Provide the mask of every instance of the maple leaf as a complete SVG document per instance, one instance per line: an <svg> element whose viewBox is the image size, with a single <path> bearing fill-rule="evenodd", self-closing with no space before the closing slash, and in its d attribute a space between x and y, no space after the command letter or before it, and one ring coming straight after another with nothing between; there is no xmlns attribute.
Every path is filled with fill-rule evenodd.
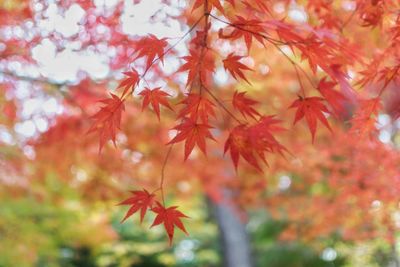
<svg viewBox="0 0 400 267"><path fill-rule="evenodd" d="M330 67L329 65L329 70L325 69L324 70L335 80L337 80L343 93L347 100L353 102L355 105L357 102L357 94L356 92L349 83L347 79L348 75L342 70L340 65L331 65Z"/></svg>
<svg viewBox="0 0 400 267"><path fill-rule="evenodd" d="M373 133L377 130L375 126L376 124L376 119L379 111L382 107L379 97L374 98L360 101L360 104L351 121L352 125L351 130L350 128L350 133L355 134L361 137L364 137Z"/></svg>
<svg viewBox="0 0 400 267"><path fill-rule="evenodd" d="M395 78L399 79L399 76L398 78L397 74L400 70L400 61L398 65L391 68L390 67L386 67L379 72L380 75L378 81L384 81L384 83L383 87L385 87L392 81L397 79Z"/></svg>
<svg viewBox="0 0 400 267"><path fill-rule="evenodd" d="M241 92L235 91L234 95L233 96L232 103L233 107L241 112L245 118L247 114L248 115L255 119L255 115L260 116L260 115L252 106L258 103L259 102L249 98L245 97L246 92Z"/></svg>
<svg viewBox="0 0 400 267"><path fill-rule="evenodd" d="M210 23L202 30L196 31L196 33L192 39L190 41L190 46L194 46L196 50L197 49L201 49L202 46L203 48L206 44L204 43L206 39L206 36L211 27L211 23Z"/></svg>
<svg viewBox="0 0 400 267"><path fill-rule="evenodd" d="M169 104L167 98L167 96L171 96L169 94L163 91L162 91L160 87L159 87L152 89L146 88L138 94L143 97L143 99L142 110L151 104L153 108L153 109L157 116L160 121L160 105L162 105L172 110L173 110L171 106Z"/></svg>
<svg viewBox="0 0 400 267"><path fill-rule="evenodd" d="M267 4L272 4L267 2L269 2L271 1L269 0L247 0L242 3L247 7L251 9L253 9L259 12L270 13L270 11Z"/></svg>
<svg viewBox="0 0 400 267"><path fill-rule="evenodd" d="M183 117L188 117L195 121L199 119L204 123L208 123L208 119L210 116L215 117L215 110L214 112L215 105L211 101L199 94L193 93L189 93L186 97L180 104L185 104L185 107L179 112L178 117L185 118Z"/></svg>
<svg viewBox="0 0 400 267"><path fill-rule="evenodd" d="M239 60L244 57L235 55L232 53L230 53L227 57L227 58L223 60L223 64L225 69L229 71L232 76L237 80L237 79L236 75L243 79L248 83L250 84L250 83L246 78L243 73L242 70L253 70L251 69L239 61Z"/></svg>
<svg viewBox="0 0 400 267"><path fill-rule="evenodd" d="M210 139L215 140L208 129L213 128L207 124L194 122L194 120L189 118L185 118L181 124L180 124L173 128L178 131L178 134L167 144L171 144L183 141L185 140L185 146L184 159L186 160L191 153L196 143L201 150L206 156L206 138Z"/></svg>
<svg viewBox="0 0 400 267"><path fill-rule="evenodd" d="M122 99L115 95L111 94L112 98L100 100L105 105L94 115L92 117L95 121L87 133L98 131L100 135L99 144L99 152L101 152L103 146L108 140L112 140L115 146L116 133L117 129L120 129L120 126L122 111L124 111L124 103Z"/></svg>
<svg viewBox="0 0 400 267"><path fill-rule="evenodd" d="M249 126L248 136L251 146L261 159L267 164L265 157L266 152L274 153L276 152L282 155L284 151L288 152L286 148L277 141L272 133L279 132L286 130L286 129L278 125L282 121L275 119L274 115L269 116L262 116L256 124Z"/></svg>
<svg viewBox="0 0 400 267"><path fill-rule="evenodd" d="M330 105L337 116L344 114L345 110L345 105L347 98L341 93L333 89L336 85L338 83L332 82L328 82L325 77L319 82L318 89L321 94L329 104Z"/></svg>
<svg viewBox="0 0 400 267"><path fill-rule="evenodd" d="M150 193L145 189L141 190L143 191L131 191L131 192L133 196L125 200L118 204L119 205L129 205L131 206L125 216L122 220L121 223L123 222L139 210L140 210L140 222L142 222L147 210L152 208L154 203L155 194Z"/></svg>
<svg viewBox="0 0 400 267"><path fill-rule="evenodd" d="M375 0L373 1L362 1L358 8L359 8L360 17L363 21L362 27L366 27L375 27L382 24L382 17L384 13L384 9L383 6L384 1L380 0Z"/></svg>
<svg viewBox="0 0 400 267"><path fill-rule="evenodd" d="M134 69L132 67L131 71L125 72L122 73L127 76L124 80L121 81L117 88L122 88L123 86L124 90L122 96L123 98L129 90L131 87L132 91L130 92L133 92L135 88L139 81L139 76L138 72Z"/></svg>
<svg viewBox="0 0 400 267"><path fill-rule="evenodd" d="M187 62L179 68L177 72L181 72L188 71L188 76L186 86L191 85L194 81L197 75L200 73L200 78L202 82L206 81L207 75L214 72L214 62L211 56L207 53L201 54L201 49L191 49L188 56L181 57Z"/></svg>
<svg viewBox="0 0 400 267"><path fill-rule="evenodd" d="M246 19L240 16L236 16L236 20L232 21L232 26L234 26L233 30L229 34L225 34L221 28L219 31L219 37L225 39L232 39L234 40L243 37L248 51L250 51L251 46L253 37L262 44L264 44L262 35L265 31L264 27L262 27L261 21L254 19Z"/></svg>
<svg viewBox="0 0 400 267"><path fill-rule="evenodd" d="M206 8L208 12L214 7L218 9L223 15L224 13L224 9L220 2L220 0L196 0L193 6L192 12L193 11L197 9L197 8L202 7L207 3L208 4ZM229 1L232 2L232 0Z"/></svg>
<svg viewBox="0 0 400 267"><path fill-rule="evenodd" d="M237 126L231 131L229 136L224 145L224 155L229 149L231 158L236 169L237 169L240 155L247 161L247 162L258 170L262 171L258 162L257 158L260 158L263 162L267 164L265 157L265 153L268 152L272 153L277 152L283 155L283 151L287 151L285 147L280 144L273 135L274 132L282 131L285 129L278 125L281 121L274 118L274 116L263 116L254 125L241 124Z"/></svg>
<svg viewBox="0 0 400 267"><path fill-rule="evenodd" d="M224 148L224 155L230 149L230 155L234 165L237 170L240 155L250 164L256 168L256 169L261 170L256 158L250 145L248 135L247 128L247 124L242 124L237 126L231 131L229 136L225 143Z"/></svg>
<svg viewBox="0 0 400 267"><path fill-rule="evenodd" d="M182 222L181 223L181 218L190 218L184 214L178 210L177 211L178 206L174 206L166 208L161 204L157 201L155 207L151 210L157 214L151 227L153 227L163 223L169 239L169 243L171 246L173 238L175 225L176 226L180 229L187 235L189 235L188 234Z"/></svg>
<svg viewBox="0 0 400 267"><path fill-rule="evenodd" d="M385 58L383 53L383 55L379 54L380 55L375 55L373 59L370 63L366 64L365 69L359 72L359 76L361 76L361 79L356 82L356 85L361 85L359 86L363 87L370 83L374 81L377 76L378 76L379 68L381 65L384 58Z"/></svg>
<svg viewBox="0 0 400 267"><path fill-rule="evenodd" d="M317 121L320 120L328 129L332 131L326 118L323 112L328 113L330 112L323 103L322 103L324 99L320 97L307 97L305 98L299 97L299 99L295 100L289 108L297 108L293 125L295 124L304 117L305 117L312 136L312 142L314 142L315 134L317 126Z"/></svg>
<svg viewBox="0 0 400 267"><path fill-rule="evenodd" d="M137 55L135 59L136 59L147 56L146 69L147 69L152 65L155 58L158 57L161 61L163 63L164 50L167 45L168 45L167 38L158 39L155 35L151 34L148 36L140 39L137 43Z"/></svg>

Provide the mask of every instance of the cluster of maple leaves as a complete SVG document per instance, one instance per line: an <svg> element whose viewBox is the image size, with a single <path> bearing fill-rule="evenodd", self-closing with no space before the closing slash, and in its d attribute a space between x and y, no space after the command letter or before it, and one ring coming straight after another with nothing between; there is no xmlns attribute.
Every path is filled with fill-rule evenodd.
<svg viewBox="0 0 400 267"><path fill-rule="evenodd" d="M182 107L176 115L178 122L173 128L177 133L166 145L184 142L184 159L187 160L196 145L206 156L207 152L206 144L208 139L214 140L211 130L210 118L216 118L216 108L223 110L237 123L230 131L224 146L224 153L229 152L234 166L237 170L240 157L256 169L262 172L261 162L267 164L266 153L277 153L283 155L289 151L276 139L276 134L284 130L280 125L281 121L274 115L263 115L254 108L259 102L247 96L245 91L235 91L232 96L231 107L243 116L239 119L213 92L211 78L215 70L216 60L210 45L209 36L212 20L222 22L226 27L218 31L218 39L232 41L243 40L249 53L254 39L262 45L277 49L291 64L296 72L301 90L289 108L295 110L293 125L304 119L308 126L313 143L316 135L318 121L331 131L327 116L328 114L340 119L346 111L346 105L352 104L359 105L352 119L352 132L362 135L369 135L374 128L375 118L380 108L380 98L360 99L348 81L347 66L359 61L359 56L347 40L330 34L320 29L312 29L274 19L264 20L252 18L248 19L240 15L228 16L220 0L195 0L192 11L203 9L203 13L189 33L203 21L205 26L196 33L189 43L189 54L181 58L184 62L176 73L187 72L186 86L189 90L178 104ZM124 73L125 77L118 87L123 89L121 96L112 93L110 98L101 101L103 105L93 117L94 123L89 132L98 131L100 138L100 152L107 141L116 141L116 133L120 127L122 112L124 111L126 98L132 94L145 77L148 71L159 61L164 63L164 56L175 47L168 44L167 38L160 39L152 34L137 40L134 60L145 57L144 73L139 74L135 67ZM177 210L177 206L165 207L164 202L157 201L154 193L145 190L132 192L133 196L120 204L131 206L123 221L140 210L141 222L149 209L157 215L152 226L163 223L171 243L175 226L186 232L181 220L187 216ZM170 95L159 87L151 88L147 86L139 94L142 98L142 109L151 106L160 121L160 106L173 110L169 100ZM220 62L226 71L235 79L251 83L244 74L254 70L242 62L244 57L233 52L222 58ZM379 11L383 1L373 1L374 10L371 5L359 4L359 10L365 26L375 26L380 20ZM300 54L302 60L307 61L313 75L317 75L317 70L321 69L325 75L316 85L307 72L281 49L282 44ZM392 80L397 79L400 63L393 67L374 71L380 73L379 80L384 83L380 95ZM243 9L264 13L270 12L267 2L247 0L241 3ZM364 71L360 84L364 85L372 81L372 73ZM325 16L327 22L326 12L321 12L328 7L320 5L317 13ZM231 0L224 4L236 9L237 1ZM222 16L213 15L216 9ZM309 82L309 86L304 85L303 81Z"/></svg>
<svg viewBox="0 0 400 267"><path fill-rule="evenodd" d="M167 208L162 204L158 201L155 200L156 195L154 193L150 193L144 189L141 191L131 191L132 195L131 197L123 201L118 205L126 205L130 206L130 207L122 221L123 222L132 215L140 210L140 221L142 222L148 210L156 214L156 216L151 227L156 226L162 223L164 226L169 238L170 244L171 244L173 239L174 233L174 227L177 227L187 234L186 230L182 222L181 223L181 218L189 218L181 212L177 210L177 206L172 206Z"/></svg>

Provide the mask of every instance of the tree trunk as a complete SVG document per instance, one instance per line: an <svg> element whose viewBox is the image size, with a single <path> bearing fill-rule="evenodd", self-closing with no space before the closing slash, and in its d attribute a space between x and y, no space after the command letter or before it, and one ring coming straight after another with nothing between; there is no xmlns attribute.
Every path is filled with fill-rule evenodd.
<svg viewBox="0 0 400 267"><path fill-rule="evenodd" d="M218 225L220 234L220 240L223 253L224 267L251 267L253 266L249 241L249 237L246 231L245 226L231 206L224 203L216 203L209 201L212 211Z"/></svg>
<svg viewBox="0 0 400 267"><path fill-rule="evenodd" d="M389 264L389 267L400 267L400 262L398 253L397 248L396 241L392 244L391 249L391 254L392 258ZM393 234L394 236L394 233Z"/></svg>

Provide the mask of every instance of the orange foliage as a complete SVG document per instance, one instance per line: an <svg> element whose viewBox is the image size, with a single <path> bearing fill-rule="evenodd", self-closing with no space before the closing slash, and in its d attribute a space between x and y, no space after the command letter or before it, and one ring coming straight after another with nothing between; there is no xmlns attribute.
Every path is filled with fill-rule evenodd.
<svg viewBox="0 0 400 267"><path fill-rule="evenodd" d="M380 114L390 116L393 121L399 116L400 16L392 10L400 10L399 1L303 1L245 0L241 1L193 0L176 15L168 15L167 23L174 18L188 30L180 37L162 38L152 34L143 37L129 36L121 30L120 18L124 10L122 2L102 14L91 1L69 0L58 4L62 10L75 3L85 10L85 18L80 23L81 33L68 37L57 32L43 33L33 31L24 38L6 34L0 36L0 55L4 64L0 96L1 109L0 122L11 133L14 126L25 119L19 82L28 81L31 89L27 98L43 96L58 99L63 110L47 120L48 128L21 143L17 155L0 156L8 172L27 178L21 190L30 190L29 184L44 179L46 173L54 171L62 182L70 181L87 199L116 200L127 187L144 188L120 204L131 206L123 221L140 209L141 221L148 210L158 214L153 225L163 224L171 243L175 226L186 232L180 218L187 217L174 206L168 208L163 201L173 192L187 198L198 191L207 193L215 201L223 200L222 190L227 189L237 192L236 204L242 207L266 207L277 218L286 218L290 224L282 238L289 239L300 236L307 240L336 233L350 239L370 237L393 231L394 223L386 218L398 208L400 159L394 143L384 144L378 140L380 128L376 125ZM27 76L13 72L21 65L39 66L32 52L45 39L54 42L57 52L78 41L81 50L109 51L109 75L98 82L90 81L89 73L79 73L76 82L57 82L50 77ZM38 29L37 17L44 16L47 4L42 0L43 10L31 10L30 2L19 0L10 5L0 4L0 25L11 29L25 19ZM142 110L151 105L158 118L140 110L137 95L142 99ZM290 186L279 189L277 179L290 177ZM99 133L99 147L93 135L85 135L87 131ZM121 73L126 76L118 83L114 73ZM39 198L45 193L32 189ZM164 68L169 64L175 64L169 72ZM33 164L34 168L20 168L25 164ZM188 50L177 49L184 42ZM228 151L233 165L224 156ZM117 145L116 149L109 146L110 141ZM164 5L174 5L169 1L162 1ZM101 98L102 107L94 103ZM292 127L293 113L290 108L296 108ZM307 127L313 141L308 140ZM318 120L325 126L317 128ZM179 112L164 112L165 108Z"/></svg>

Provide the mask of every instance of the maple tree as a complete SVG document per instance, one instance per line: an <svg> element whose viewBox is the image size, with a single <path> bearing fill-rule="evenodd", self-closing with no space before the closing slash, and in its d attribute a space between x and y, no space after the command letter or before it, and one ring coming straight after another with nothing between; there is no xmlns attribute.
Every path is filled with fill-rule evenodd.
<svg viewBox="0 0 400 267"><path fill-rule="evenodd" d="M19 82L27 81L33 89L27 98L54 97L62 111L46 118L46 127L36 135L21 141L20 157L3 157L8 173L42 179L49 170L59 174L62 180L71 180L71 168L89 169L92 178L79 188L90 199L105 199L119 202L128 188L133 188L132 195L119 205L128 206L122 222L139 212L140 223L150 216L156 217L150 227L163 225L171 246L176 226L186 234L185 224L191 216L183 201L176 206L170 205L171 196L180 190L172 186L181 182L199 183L202 191L216 202L223 202L225 189L238 195L231 201L239 210L253 207L266 208L276 219L285 218L291 223L281 236L286 240L298 238L308 241L339 232L346 239L359 239L384 235L392 244L397 223L388 218L397 211L399 162L397 133L400 101L400 2L395 0L347 1L229 0L160 1L160 9L167 7L176 11L151 18L167 24L178 23L183 29L179 36L165 36L158 34L129 35L121 30L121 18L128 7L121 0L108 9L92 1L59 1L55 5L65 17L70 7L80 8L84 14L76 34L44 30L39 18L47 16L51 5L48 1L14 0L0 4L1 47L1 124L8 129L18 128L22 121L36 120L24 117L25 108ZM40 67L35 52L45 42L53 43L56 53L70 48L104 54L108 72L97 80L86 71L77 72L74 81L53 79L51 74L29 73L27 66ZM290 176L292 194L275 187L279 179ZM371 203L384 203L376 216L368 213ZM348 218L336 216L349 208L355 215ZM30 171L20 167L34 159L35 167ZM390 135L394 141L382 140L382 134ZM378 126L381 119L386 117L387 125ZM133 6L145 1L129 1ZM0 139L3 146L13 146Z"/></svg>

